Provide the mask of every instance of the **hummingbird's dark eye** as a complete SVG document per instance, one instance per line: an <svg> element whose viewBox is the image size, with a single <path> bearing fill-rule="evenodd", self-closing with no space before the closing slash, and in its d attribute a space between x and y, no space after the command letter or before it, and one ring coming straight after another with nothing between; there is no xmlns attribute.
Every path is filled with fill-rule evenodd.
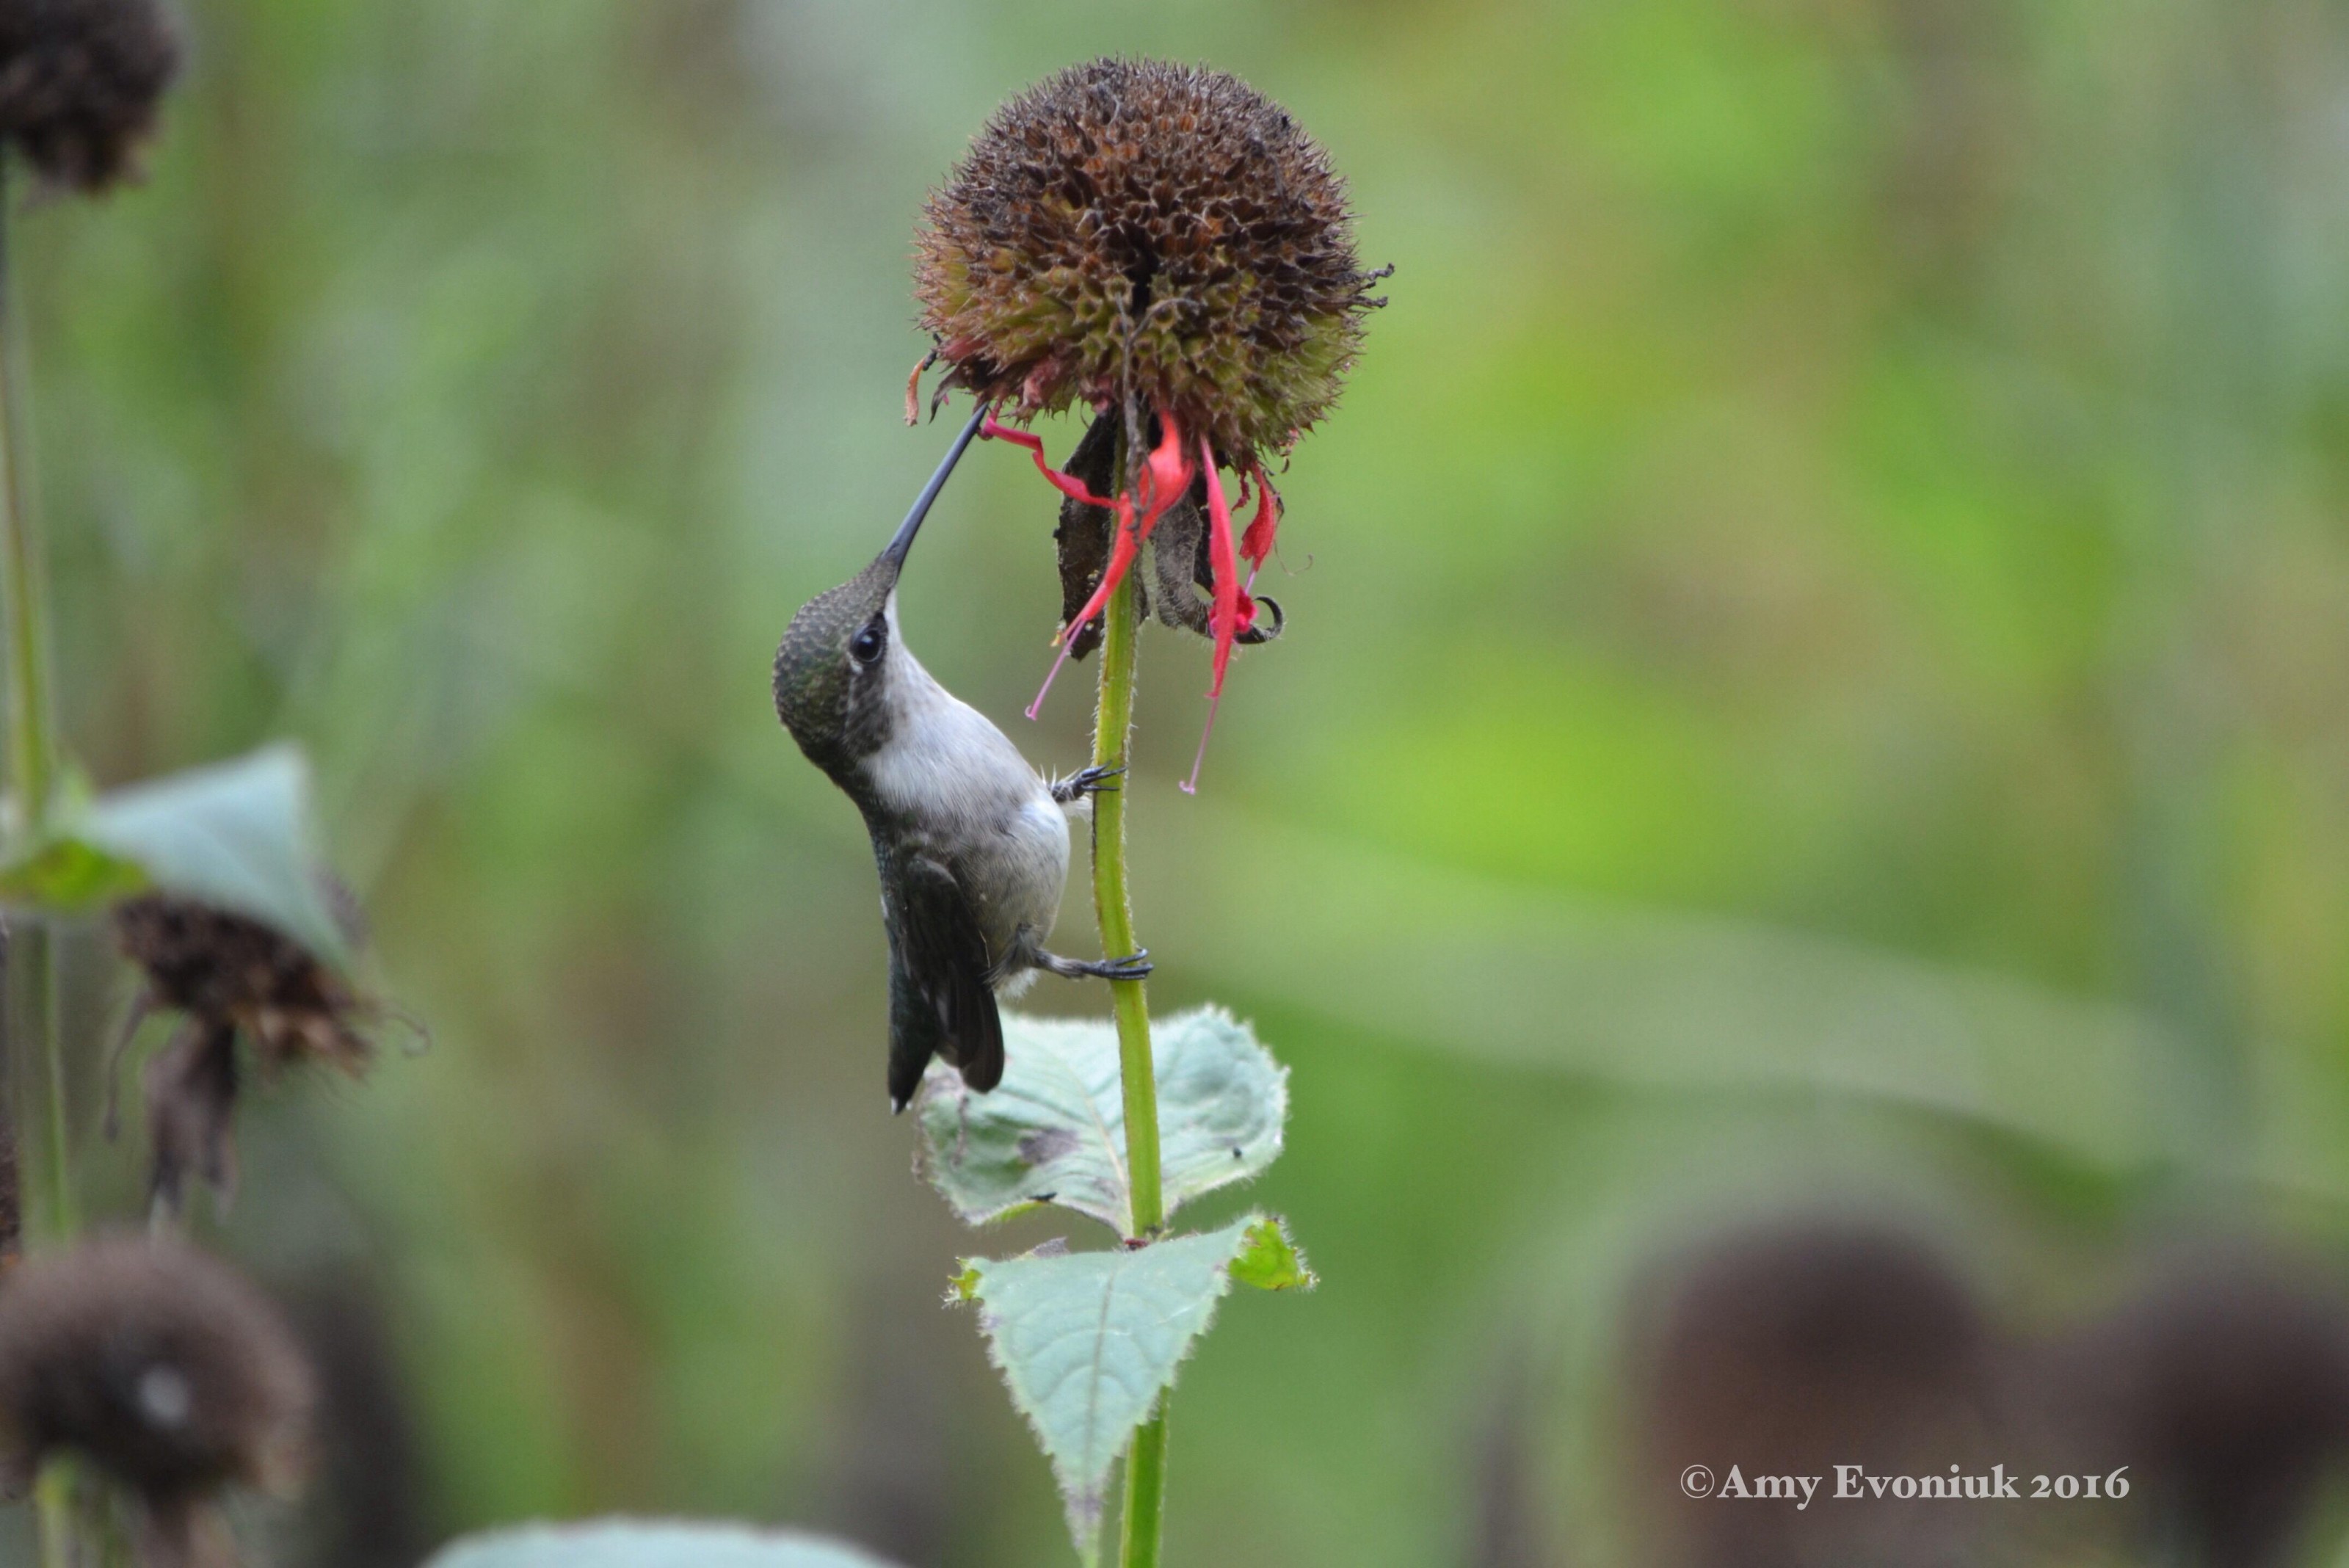
<svg viewBox="0 0 2349 1568"><path fill-rule="evenodd" d="M869 665L880 657L885 646L885 631L882 623L875 621L866 625L856 633L850 642L849 650L853 659L860 665Z"/></svg>

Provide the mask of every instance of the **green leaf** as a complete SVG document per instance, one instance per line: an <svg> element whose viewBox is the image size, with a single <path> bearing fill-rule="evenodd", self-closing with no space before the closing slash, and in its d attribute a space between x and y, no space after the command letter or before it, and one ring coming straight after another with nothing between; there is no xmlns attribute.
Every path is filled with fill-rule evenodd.
<svg viewBox="0 0 2349 1568"><path fill-rule="evenodd" d="M1232 1282L1268 1291L1314 1288L1319 1282L1288 1234L1284 1222L1276 1218L1259 1219L1247 1232L1241 1249L1227 1267Z"/></svg>
<svg viewBox="0 0 2349 1568"><path fill-rule="evenodd" d="M152 888L192 898L265 923L339 969L351 966L349 942L326 898L315 845L307 765L297 749L280 744L239 759L119 789L68 809L42 843L0 869L0 899L55 910L79 910Z"/></svg>
<svg viewBox="0 0 2349 1568"><path fill-rule="evenodd" d="M1050 1461L1062 1491L1071 1534L1087 1563L1096 1561L1100 1524L1108 1476L1213 1314L1243 1258L1267 1276L1280 1270L1255 1263L1269 1231L1293 1275L1309 1278L1277 1223L1253 1213L1219 1231L1104 1251L1044 1253L965 1264L990 1355Z"/></svg>
<svg viewBox="0 0 2349 1568"><path fill-rule="evenodd" d="M452 1544L430 1559L426 1568L891 1568L884 1560L834 1540L795 1532L760 1532L736 1525L614 1520L571 1526L532 1525L471 1537Z"/></svg>
<svg viewBox="0 0 2349 1568"><path fill-rule="evenodd" d="M953 1069L934 1063L918 1100L925 1173L964 1220L979 1225L1039 1202L1050 1202L1099 1220L1127 1238L1133 1234L1123 1132L1123 1107L1115 1030L1108 1021L1061 1021L1006 1014L1006 1073L996 1090L972 1094ZM1260 1173L1279 1154L1288 1101L1287 1075L1248 1029L1221 1008L1206 1007L1154 1021L1153 1044L1160 1121L1163 1202L1167 1216L1197 1196Z"/></svg>
<svg viewBox="0 0 2349 1568"><path fill-rule="evenodd" d="M87 841L55 837L0 870L0 898L59 910L78 910L114 901L147 889L150 884L140 867L104 853Z"/></svg>

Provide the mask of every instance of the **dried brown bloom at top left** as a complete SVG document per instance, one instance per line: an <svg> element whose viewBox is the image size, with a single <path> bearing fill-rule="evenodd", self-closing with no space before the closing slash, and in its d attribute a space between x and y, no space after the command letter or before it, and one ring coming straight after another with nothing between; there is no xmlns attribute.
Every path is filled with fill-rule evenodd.
<svg viewBox="0 0 2349 1568"><path fill-rule="evenodd" d="M168 1210L180 1209L190 1177L201 1178L224 1201L235 1184L233 1114L243 1074L237 1049L239 1039L248 1042L264 1078L305 1061L324 1061L358 1076L373 1056L373 1046L359 1027L380 1012L319 957L261 921L183 898L151 893L122 902L114 911L114 929L122 952L144 972L144 985L122 1034L124 1044L149 1011L178 1011L184 1018L167 1045L150 1061L142 1077L152 1154L150 1198Z"/></svg>
<svg viewBox="0 0 2349 1568"><path fill-rule="evenodd" d="M160 99L179 70L181 53L179 36L159 0L0 0L0 140L19 151L47 184L95 193L138 174L140 154L154 132Z"/></svg>

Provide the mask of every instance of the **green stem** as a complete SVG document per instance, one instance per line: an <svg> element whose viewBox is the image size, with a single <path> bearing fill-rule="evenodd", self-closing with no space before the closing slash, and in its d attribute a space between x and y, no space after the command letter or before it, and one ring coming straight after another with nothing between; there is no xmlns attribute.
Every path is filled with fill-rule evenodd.
<svg viewBox="0 0 2349 1568"><path fill-rule="evenodd" d="M8 774L24 842L36 842L47 828L57 774L47 653L47 587L39 542L27 500L20 359L11 277L7 223L11 182L8 160L0 156L0 594L4 594L9 739ZM28 1163L30 1209L47 1245L64 1245L78 1229L71 1179L68 1113L55 942L45 924L35 919L9 946L25 998L21 1016L39 1044L39 1078L46 1111L41 1158ZM43 1568L62 1568L78 1561L83 1533L77 1526L70 1474L53 1465L36 1489Z"/></svg>
<svg viewBox="0 0 2349 1568"><path fill-rule="evenodd" d="M1154 1568L1160 1560L1167 1443L1165 1400L1163 1395L1157 1414L1136 1431L1126 1463L1120 1568Z"/></svg>
<svg viewBox="0 0 2349 1568"><path fill-rule="evenodd" d="M1154 1075L1144 982L1112 981L1112 1004L1118 1032L1133 1234L1149 1238L1164 1226ZM1100 768L1127 767L1137 664L1140 608L1138 586L1131 581L1112 597L1105 615L1092 762ZM1165 1399L1136 1434L1126 1466L1120 1568L1154 1568L1160 1558L1166 1443ZM1094 797L1092 864L1095 904L1103 953L1114 957L1140 951L1134 935L1125 867L1125 790L1104 791Z"/></svg>
<svg viewBox="0 0 2349 1568"><path fill-rule="evenodd" d="M44 1468L34 1487L38 1531L40 1568L77 1568L80 1555L76 1521L75 1476L69 1461L53 1461Z"/></svg>
<svg viewBox="0 0 2349 1568"><path fill-rule="evenodd" d="M1112 1004L1118 1032L1133 1233L1147 1237L1163 1226L1159 1135L1148 1012L1143 981L1112 981ZM1110 598L1101 649L1100 684L1092 760L1097 768L1126 768L1137 659L1139 606L1135 585L1131 580ZM1138 951L1126 880L1124 817L1126 793L1121 788L1094 795L1093 855L1094 899L1103 953L1118 958Z"/></svg>
<svg viewBox="0 0 2349 1568"><path fill-rule="evenodd" d="M10 783L26 842L37 842L46 827L55 784L56 758L47 655L47 590L40 546L26 485L21 358L14 306L7 221L11 181L8 160L0 156L0 584L5 586ZM69 1241L78 1228L69 1162L68 1114L55 945L44 922L29 920L16 951L26 1002L20 1016L28 1023L39 1052L39 1075L47 1111L42 1157L32 1164L31 1215L52 1244Z"/></svg>
<svg viewBox="0 0 2349 1568"><path fill-rule="evenodd" d="M5 573L10 739L10 780L26 832L36 838L46 826L55 786L55 745L47 655L47 590L40 545L26 501L17 347L5 225L9 186L7 163L0 159L0 573Z"/></svg>

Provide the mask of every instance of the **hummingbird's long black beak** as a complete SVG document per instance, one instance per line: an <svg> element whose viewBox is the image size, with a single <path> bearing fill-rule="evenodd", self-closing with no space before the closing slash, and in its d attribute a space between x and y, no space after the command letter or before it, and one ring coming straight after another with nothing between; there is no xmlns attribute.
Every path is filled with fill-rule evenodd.
<svg viewBox="0 0 2349 1568"><path fill-rule="evenodd" d="M927 514L988 412L988 403L982 401L959 432L947 453L918 495L914 505L881 556L894 567L900 567Z"/></svg>

